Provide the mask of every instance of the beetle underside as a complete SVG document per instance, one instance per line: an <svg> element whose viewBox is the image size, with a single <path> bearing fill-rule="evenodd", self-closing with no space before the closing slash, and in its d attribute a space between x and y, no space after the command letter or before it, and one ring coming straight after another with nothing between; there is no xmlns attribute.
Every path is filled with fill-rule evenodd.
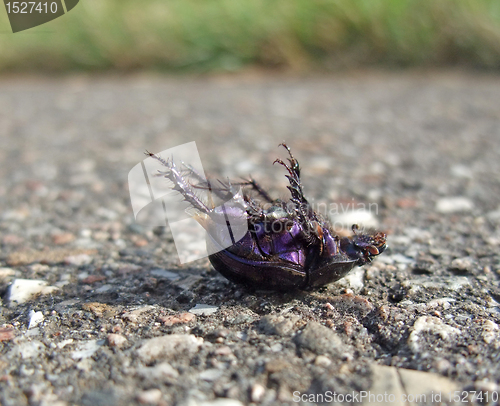
<svg viewBox="0 0 500 406"><path fill-rule="evenodd" d="M386 235L380 232L369 234L359 233L357 225L353 225L353 237L340 237L335 235L328 221L315 212L303 194L300 178L300 166L286 144L279 144L288 150L288 164L279 159L275 161L287 169L291 197L289 201L275 200L252 179L236 183L219 181L216 187L207 182L190 167L179 170L172 160L165 160L153 154L147 154L158 160L167 169L160 174L174 183L173 188L199 213L197 219L207 232L207 245L210 260L215 269L230 280L263 289L282 290L302 289L307 290L317 288L342 278L355 266L366 264L386 249ZM239 239L235 241L231 226L234 220L244 221L245 231ZM197 195L193 189L204 189L210 192L210 205L205 204ZM213 203L212 195L223 202L231 199L237 204L217 206ZM186 179L194 179L199 183L193 186ZM221 231L229 227L229 234Z"/></svg>

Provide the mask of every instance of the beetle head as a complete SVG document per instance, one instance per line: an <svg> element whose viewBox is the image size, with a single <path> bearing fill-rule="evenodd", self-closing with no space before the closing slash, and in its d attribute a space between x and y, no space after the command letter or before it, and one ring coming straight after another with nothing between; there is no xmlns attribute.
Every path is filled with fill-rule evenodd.
<svg viewBox="0 0 500 406"><path fill-rule="evenodd" d="M359 226L353 224L353 229L354 235L351 237L341 239L341 248L347 253L350 258L357 260L357 264L361 266L372 261L372 258L380 254L387 248L386 239L386 234L381 232L377 232L373 234L364 234L358 233Z"/></svg>

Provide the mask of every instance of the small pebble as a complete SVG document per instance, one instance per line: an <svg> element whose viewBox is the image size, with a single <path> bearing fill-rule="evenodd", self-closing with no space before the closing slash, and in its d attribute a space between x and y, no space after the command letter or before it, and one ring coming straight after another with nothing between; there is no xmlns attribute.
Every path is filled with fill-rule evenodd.
<svg viewBox="0 0 500 406"><path fill-rule="evenodd" d="M439 199L436 203L436 208L435 206L436 211L443 214L447 214L461 212L470 212L474 207L474 203L469 199L465 197L448 197Z"/></svg>
<svg viewBox="0 0 500 406"><path fill-rule="evenodd" d="M77 350L72 353L72 358L76 360L80 360L88 358L92 356L101 346L104 342L104 340L91 340L80 343Z"/></svg>
<svg viewBox="0 0 500 406"><path fill-rule="evenodd" d="M67 232L66 233L62 233L56 234L52 236L52 240L55 245L62 245L67 244L75 240L75 235L71 233Z"/></svg>
<svg viewBox="0 0 500 406"><path fill-rule="evenodd" d="M152 269L150 272L151 275L160 278L164 278L170 280L175 280L179 279L179 275L176 273L168 271L164 269Z"/></svg>
<svg viewBox="0 0 500 406"><path fill-rule="evenodd" d="M5 326L4 327L0 327L0 342L12 340L15 336L15 330L13 327L9 326L10 327Z"/></svg>
<svg viewBox="0 0 500 406"><path fill-rule="evenodd" d="M332 353L336 355L346 350L345 346L340 338L335 332L315 321L310 321L302 331L295 339L296 343L301 347L304 347L318 354Z"/></svg>
<svg viewBox="0 0 500 406"><path fill-rule="evenodd" d="M224 346L219 348L218 347L215 351L216 356L217 355L221 355L223 356L232 354L232 351L230 347L228 346Z"/></svg>
<svg viewBox="0 0 500 406"><path fill-rule="evenodd" d="M270 347L271 351L276 352L281 352L283 348L283 345L280 343L276 343L274 344Z"/></svg>
<svg viewBox="0 0 500 406"><path fill-rule="evenodd" d="M167 358L178 355L181 353L196 353L203 342L203 339L190 334L172 334L153 338L144 340L142 346L137 350L137 354L143 362L148 363L158 360L162 358Z"/></svg>
<svg viewBox="0 0 500 406"><path fill-rule="evenodd" d="M28 329L31 329L35 327L43 321L44 319L43 313L40 311L35 312L32 310L31 309L29 316L29 322Z"/></svg>
<svg viewBox="0 0 500 406"><path fill-rule="evenodd" d="M457 258L452 261L450 265L450 269L455 269L461 271L469 271L473 270L474 266L474 262L472 258L468 257L464 257L462 258Z"/></svg>
<svg viewBox="0 0 500 406"><path fill-rule="evenodd" d="M328 367L333 362L326 356L322 355L318 355L314 361L315 365L323 367Z"/></svg>
<svg viewBox="0 0 500 406"><path fill-rule="evenodd" d="M346 211L337 215L332 216L332 221L333 227L343 227L350 228L354 224L359 224L365 227L370 228L378 228L378 220L372 212L368 210L353 210L351 211Z"/></svg>
<svg viewBox="0 0 500 406"><path fill-rule="evenodd" d="M223 371L219 369L214 368L210 368L203 371L199 374L199 378L206 381L214 381L221 377L223 373Z"/></svg>
<svg viewBox="0 0 500 406"><path fill-rule="evenodd" d="M353 289L357 291L361 290L364 286L364 281L365 271L362 267L358 267L352 271L343 278L337 281L336 284L338 286L342 286Z"/></svg>
<svg viewBox="0 0 500 406"><path fill-rule="evenodd" d="M295 325L298 319L295 315L287 318L281 315L272 315L267 315L261 318L259 322L259 327L264 333L272 335L286 336L292 334Z"/></svg>
<svg viewBox="0 0 500 406"><path fill-rule="evenodd" d="M78 266L87 265L91 263L93 259L90 255L86 254L80 254L76 255L71 255L64 258L64 260L65 264L70 265Z"/></svg>
<svg viewBox="0 0 500 406"><path fill-rule="evenodd" d="M215 306L203 304L196 304L195 307L190 309L189 312L190 313L197 315L209 315L213 314L218 311L218 306Z"/></svg>
<svg viewBox="0 0 500 406"><path fill-rule="evenodd" d="M94 302L89 302L91 303L86 303L82 304L82 309L88 311L92 312L96 317L110 316L115 315L116 311L113 307L108 305L104 303Z"/></svg>
<svg viewBox="0 0 500 406"><path fill-rule="evenodd" d="M18 345L12 348L10 353L16 355L20 355L22 359L26 359L33 358L37 357L41 351L45 349L45 345L39 341L34 340L29 342L22 342Z"/></svg>
<svg viewBox="0 0 500 406"><path fill-rule="evenodd" d="M9 289L8 300L10 308L18 304L24 303L30 299L33 296L37 294L49 294L58 289L57 287L51 286L47 286L47 282L42 280L20 279L15 279Z"/></svg>
<svg viewBox="0 0 500 406"><path fill-rule="evenodd" d="M265 387L262 385L258 383L257 383L253 385L251 389L251 395L250 395L252 402L259 402L263 397L265 393Z"/></svg>
<svg viewBox="0 0 500 406"><path fill-rule="evenodd" d="M152 389L141 392L137 395L137 399L139 403L144 404L158 404L160 401L162 396L162 392L158 389Z"/></svg>
<svg viewBox="0 0 500 406"><path fill-rule="evenodd" d="M120 348L126 344L128 339L124 336L120 334L115 334L111 333L113 334L108 334L107 339L108 343L110 347L115 347Z"/></svg>
<svg viewBox="0 0 500 406"><path fill-rule="evenodd" d="M166 326L171 326L177 324L181 324L188 323L196 318L195 314L190 313L186 312L183 312L178 315L160 316L158 319Z"/></svg>
<svg viewBox="0 0 500 406"><path fill-rule="evenodd" d="M96 289L95 290L96 293L104 293L109 291L113 289L114 287L115 286L110 284L106 284Z"/></svg>
<svg viewBox="0 0 500 406"><path fill-rule="evenodd" d="M422 335L423 332L428 332L439 335L442 340L447 340L452 336L461 334L461 330L446 324L437 317L429 316L422 316L417 319L412 328L408 341L409 346L416 352L419 350L421 341L425 338Z"/></svg>
<svg viewBox="0 0 500 406"><path fill-rule="evenodd" d="M460 178L472 179L473 177L473 173L470 167L464 165L456 164L458 165L453 165L450 169L450 173L454 176Z"/></svg>
<svg viewBox="0 0 500 406"><path fill-rule="evenodd" d="M18 245L24 242L24 240L23 238L13 234L7 234L9 235L4 235L2 238L2 244L5 245Z"/></svg>
<svg viewBox="0 0 500 406"><path fill-rule="evenodd" d="M482 337L485 343L490 344L494 341L498 339L500 337L499 332L499 325L494 322L490 320L484 320L484 321L482 325Z"/></svg>
<svg viewBox="0 0 500 406"><path fill-rule="evenodd" d="M74 340L70 338L71 339L67 339L60 342L56 345L57 347L57 348L61 349L65 347L65 346L73 343L74 341Z"/></svg>
<svg viewBox="0 0 500 406"><path fill-rule="evenodd" d="M415 294L423 288L428 289L446 289L450 290L457 291L465 287L470 286L470 282L468 278L464 276L456 276L444 277L434 276L430 277L426 276L424 277L420 277L403 281L402 284L403 287L410 287L410 293Z"/></svg>
<svg viewBox="0 0 500 406"><path fill-rule="evenodd" d="M155 380L153 379L162 380L167 380L171 378L177 378L179 375L178 371L174 368L167 362L162 362L152 367L144 367L137 370L138 374L145 379L150 380Z"/></svg>
<svg viewBox="0 0 500 406"><path fill-rule="evenodd" d="M139 308L129 312L125 313L121 316L121 318L130 322L137 322L141 314L150 310L154 309L154 306L148 305L146 305Z"/></svg>
<svg viewBox="0 0 500 406"><path fill-rule="evenodd" d="M4 279L15 274L15 270L11 268L10 268L2 267L4 268L0 268L0 281Z"/></svg>
<svg viewBox="0 0 500 406"><path fill-rule="evenodd" d="M91 275L81 280L82 283L88 284L92 284L106 279L106 277L102 275Z"/></svg>

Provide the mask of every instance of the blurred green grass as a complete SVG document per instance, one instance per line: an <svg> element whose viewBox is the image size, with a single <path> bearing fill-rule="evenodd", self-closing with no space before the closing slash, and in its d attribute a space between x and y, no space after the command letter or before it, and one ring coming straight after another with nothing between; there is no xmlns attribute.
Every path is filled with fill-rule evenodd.
<svg viewBox="0 0 500 406"><path fill-rule="evenodd" d="M500 69L500 0L217 0L103 0L81 0L77 7L64 16L41 26L15 34L9 33L10 27L6 13L0 13L0 72L19 71L117 70L126 71L145 69L179 71L233 71L249 65L299 70L351 68L365 66L438 66L461 65L492 69Z"/></svg>

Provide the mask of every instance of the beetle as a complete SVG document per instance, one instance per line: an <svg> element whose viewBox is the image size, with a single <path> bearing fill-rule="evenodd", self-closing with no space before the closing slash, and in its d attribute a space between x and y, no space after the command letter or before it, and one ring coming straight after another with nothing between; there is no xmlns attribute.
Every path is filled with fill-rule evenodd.
<svg viewBox="0 0 500 406"><path fill-rule="evenodd" d="M252 178L240 183L222 182L216 187L207 182L190 167L179 169L172 159L165 160L153 153L145 153L158 160L167 169L159 173L174 183L173 189L180 193L185 201L191 204L198 212L196 219L207 230L207 245L210 262L217 271L231 281L267 290L287 291L296 289L313 290L342 278L356 266L363 266L386 249L386 236L383 232L361 233L357 225L352 226L353 235L349 237L340 237L335 234L329 222L313 210L303 193L300 177L301 168L287 145L282 143L289 155L288 162L278 159L274 161L286 169L291 197L289 201L275 200ZM232 198L239 203L227 208L204 203L195 192L196 188L208 189L222 199ZM221 230L233 220L244 218L246 233L236 242L231 234L232 241L228 244L227 237L222 236ZM187 178L197 178L201 184L193 186ZM240 186L240 191L236 193L236 186Z"/></svg>

